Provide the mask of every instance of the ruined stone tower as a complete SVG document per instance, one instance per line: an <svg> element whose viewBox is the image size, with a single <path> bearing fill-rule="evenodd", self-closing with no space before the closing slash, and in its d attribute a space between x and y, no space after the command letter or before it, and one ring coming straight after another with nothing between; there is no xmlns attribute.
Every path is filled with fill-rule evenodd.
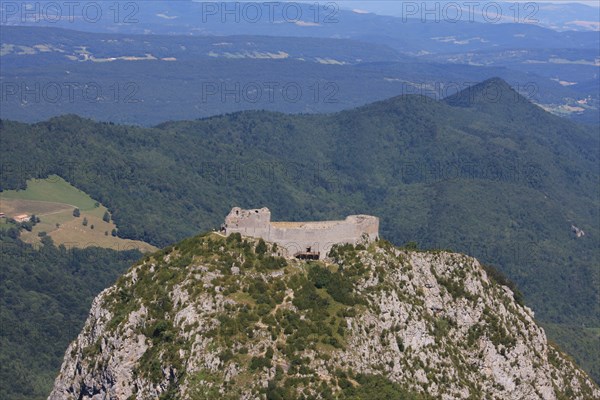
<svg viewBox="0 0 600 400"><path fill-rule="evenodd" d="M271 222L271 211L267 208L245 210L235 206L226 218L223 228L225 234L238 233L244 236L260 238L266 241L273 242L283 249L283 255L288 257L309 258L324 258L334 244L369 242L378 239L379 221L377 217L366 215L356 215L348 216L345 220L331 221L301 222Z"/></svg>

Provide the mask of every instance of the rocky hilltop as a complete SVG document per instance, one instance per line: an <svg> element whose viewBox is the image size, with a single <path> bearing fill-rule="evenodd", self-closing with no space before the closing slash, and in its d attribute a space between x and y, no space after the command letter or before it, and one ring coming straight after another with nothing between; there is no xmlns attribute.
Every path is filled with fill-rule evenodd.
<svg viewBox="0 0 600 400"><path fill-rule="evenodd" d="M144 258L95 299L83 330L69 348L49 399L294 399L299 398L384 399L600 399L600 389L572 361L547 341L544 331L536 324L533 314L508 287L502 285L474 258L448 252L425 252L395 248L383 239L371 244L334 246L327 260L306 262L277 257L277 245L233 234L226 238L214 233L192 238Z"/></svg>

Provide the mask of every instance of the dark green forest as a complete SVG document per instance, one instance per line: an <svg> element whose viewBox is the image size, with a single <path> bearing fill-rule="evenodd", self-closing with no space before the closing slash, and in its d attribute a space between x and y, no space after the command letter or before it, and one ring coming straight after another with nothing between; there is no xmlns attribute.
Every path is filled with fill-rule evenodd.
<svg viewBox="0 0 600 400"><path fill-rule="evenodd" d="M0 230L0 242L2 259L0 273L0 399L45 399L49 393L69 342L75 339L82 328L90 308L92 300L101 290L110 285L134 262L142 256L138 251L118 252L101 248L68 249L63 246L55 246L49 236L44 237L42 246L35 248L19 240L19 231L14 227Z"/></svg>
<svg viewBox="0 0 600 400"><path fill-rule="evenodd" d="M150 128L100 123L69 114L32 125L5 120L0 123L2 146L9 149L2 161L2 189L24 188L26 179L58 174L108 207L122 237L144 240L160 247L219 226L231 207L270 207L274 220L304 220L337 219L360 213L376 215L381 219L380 236L398 245L416 241L420 249L449 249L478 257L484 263L493 265L515 282L542 325L551 326L548 333L600 382L598 335L600 309L598 240L599 200L599 139L596 131L544 112L513 91L505 82L494 78L443 102L420 96L401 96L348 111L324 115L291 115L262 111L247 111L193 121L169 122ZM572 231L572 225L584 230L585 236L577 238ZM111 280L94 280L98 291ZM52 350L62 355L66 346Z"/></svg>

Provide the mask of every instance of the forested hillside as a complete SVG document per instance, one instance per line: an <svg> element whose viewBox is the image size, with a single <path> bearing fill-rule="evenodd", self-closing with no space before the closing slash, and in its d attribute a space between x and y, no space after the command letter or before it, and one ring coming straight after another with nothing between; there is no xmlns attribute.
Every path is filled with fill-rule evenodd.
<svg viewBox="0 0 600 400"><path fill-rule="evenodd" d="M422 96L403 96L351 110L327 115L289 115L259 111L249 111L194 121L165 123L150 129L97 122L68 115L31 125L4 120L1 125L2 145L7 149L2 189L22 188L27 178L58 174L108 207L123 236L162 246L195 233L218 227L231 206L271 208L274 218L295 220L339 218L348 214L367 213L381 217L381 236L399 245L413 240L424 248L446 248L470 254L498 267L516 282L542 323L552 323L554 338L599 380L598 349L580 343L594 343L600 323L598 255L598 137L594 131L546 113L517 94L501 80L490 80L442 103ZM585 231L585 236L575 236L574 227ZM577 340L565 332L577 332Z"/></svg>
<svg viewBox="0 0 600 400"><path fill-rule="evenodd" d="M69 249L64 246L55 247L47 236L39 249L19 241L17 229L0 229L1 269L0 267L0 399L46 399L62 361L62 357L67 346L76 336L83 325L93 297L112 282L142 255L137 251L118 252L101 248Z"/></svg>

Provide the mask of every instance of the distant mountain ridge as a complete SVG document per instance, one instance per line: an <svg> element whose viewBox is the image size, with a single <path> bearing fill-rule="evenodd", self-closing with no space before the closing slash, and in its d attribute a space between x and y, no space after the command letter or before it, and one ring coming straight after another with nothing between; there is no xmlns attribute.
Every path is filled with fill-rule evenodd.
<svg viewBox="0 0 600 400"><path fill-rule="evenodd" d="M186 120L237 111L262 109L290 113L319 113L340 111L401 94L421 94L441 99L493 76L500 76L530 100L557 114L588 123L597 123L600 103L597 92L598 74L589 50L509 49L497 52L435 53L418 57L407 55L387 44L378 44L361 39L255 36L192 36L146 35L81 32L56 28L0 26L4 43L1 51L3 88L1 118L35 122L66 113L72 113L100 120L149 126L168 120Z"/></svg>
<svg viewBox="0 0 600 400"><path fill-rule="evenodd" d="M450 41L445 42L436 39L454 36L458 39L472 39L465 43L459 44L469 51L485 48L486 41L492 45L505 46L511 43L522 43L530 40L513 34L530 34L536 36L533 43L546 43L551 47L561 48L566 43L580 47L598 40L594 32L584 28L580 32L568 30L561 32L533 23L539 14L523 6L517 11L515 3L491 2L493 7L484 13L482 4L478 4L475 21L456 20L448 9L444 12L439 3L432 13L426 16L421 4L416 4L416 12L409 12L408 6L399 16L382 15L357 12L335 3L294 3L289 5L274 3L269 10L269 5L256 3L250 5L232 2L206 3L191 1L178 1L167 3L146 2L135 5L120 4L118 10L108 4L100 4L96 7L102 11L102 18L95 19L82 14L82 7L73 10L74 18L69 19L51 20L52 14L45 14L39 9L27 15L22 8L4 10L3 24L8 26L23 25L51 26L95 32L219 36L237 34L313 37L339 37L356 39L372 35L382 40L396 38L396 45L409 51L450 49L458 45ZM469 18L467 4L455 2L463 11L464 17ZM498 21L496 12L498 4L503 22ZM579 13L595 9L589 7ZM580 43L567 43L575 39Z"/></svg>
<svg viewBox="0 0 600 400"><path fill-rule="evenodd" d="M299 60L327 64L352 64L382 61L398 61L408 58L388 46L369 43L349 39L285 37L250 35L204 36L121 34L80 32L58 28L36 28L21 26L7 27L0 27L3 35L3 47L1 55L8 68L13 68L27 66L33 57L17 57L25 55L34 56L47 62L68 61L104 62L127 61L127 57L162 61L197 61L201 59L282 59Z"/></svg>

